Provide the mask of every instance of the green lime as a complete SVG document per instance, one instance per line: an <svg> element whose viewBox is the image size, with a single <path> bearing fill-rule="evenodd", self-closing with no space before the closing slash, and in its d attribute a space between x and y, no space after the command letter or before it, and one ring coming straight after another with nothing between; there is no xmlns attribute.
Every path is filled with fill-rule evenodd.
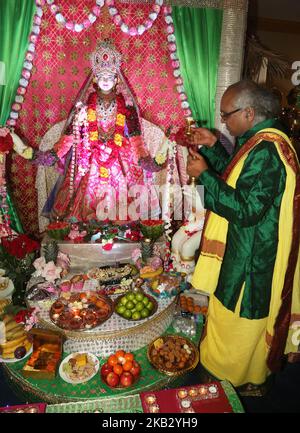
<svg viewBox="0 0 300 433"><path fill-rule="evenodd" d="M147 308L144 308L140 313L142 318L147 318L149 316L150 312Z"/></svg>
<svg viewBox="0 0 300 433"><path fill-rule="evenodd" d="M131 300L135 299L135 297L134 293L129 293L125 295L128 300L133 301Z"/></svg>
<svg viewBox="0 0 300 433"><path fill-rule="evenodd" d="M130 319L132 315L132 314L131 310L125 310L123 314L123 317L127 319Z"/></svg>
<svg viewBox="0 0 300 433"><path fill-rule="evenodd" d="M123 315L123 313L124 313L126 309L124 305L119 305L121 306L118 306L116 311L117 311L118 314Z"/></svg>
<svg viewBox="0 0 300 433"><path fill-rule="evenodd" d="M148 304L149 300L146 296L143 296L143 297L142 301L145 306Z"/></svg>
<svg viewBox="0 0 300 433"><path fill-rule="evenodd" d="M136 305L136 310L139 311L143 310L145 306L144 306L143 302L138 302Z"/></svg>
<svg viewBox="0 0 300 433"><path fill-rule="evenodd" d="M132 319L135 320L139 320L141 319L141 315L140 312L137 311L132 314Z"/></svg>
<svg viewBox="0 0 300 433"><path fill-rule="evenodd" d="M133 299L132 301L135 305L139 302L138 301L137 299Z"/></svg>
<svg viewBox="0 0 300 433"><path fill-rule="evenodd" d="M130 310L134 308L135 306L135 304L130 300L128 300L126 305L126 309L130 309Z"/></svg>
<svg viewBox="0 0 300 433"><path fill-rule="evenodd" d="M146 308L150 311L152 311L152 310L154 307L154 305L152 301L149 301L147 305L146 304Z"/></svg>
<svg viewBox="0 0 300 433"><path fill-rule="evenodd" d="M141 293L136 293L136 296L135 297L137 301L143 301L144 295Z"/></svg>
<svg viewBox="0 0 300 433"><path fill-rule="evenodd" d="M121 305L126 305L128 300L127 299L125 296L121 298L120 301L119 301Z"/></svg>

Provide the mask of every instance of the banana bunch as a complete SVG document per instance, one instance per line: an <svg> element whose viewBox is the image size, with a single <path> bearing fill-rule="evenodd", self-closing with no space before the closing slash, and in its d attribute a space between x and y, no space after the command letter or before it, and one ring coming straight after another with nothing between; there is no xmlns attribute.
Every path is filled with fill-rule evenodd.
<svg viewBox="0 0 300 433"><path fill-rule="evenodd" d="M18 358L22 358L27 353L31 346L31 343L28 339L27 334L24 328L24 324L17 323L12 315L6 314L3 319L4 329L4 336L2 336L0 347L0 356L4 359ZM17 348L19 352L19 357L16 351Z"/></svg>

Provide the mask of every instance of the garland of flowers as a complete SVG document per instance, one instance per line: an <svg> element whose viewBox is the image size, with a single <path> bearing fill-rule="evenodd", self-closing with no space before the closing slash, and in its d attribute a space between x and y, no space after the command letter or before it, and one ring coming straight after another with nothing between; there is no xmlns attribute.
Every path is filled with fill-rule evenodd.
<svg viewBox="0 0 300 433"><path fill-rule="evenodd" d="M60 7L55 4L53 0L46 0L51 12L54 16L57 22L62 25L67 29L78 33L90 27L96 20L100 16L101 8L104 6L105 0L96 0L95 5L92 9L87 18L81 23L77 23L73 21L70 21L65 18L60 11Z"/></svg>
<svg viewBox="0 0 300 433"><path fill-rule="evenodd" d="M97 103L97 92L93 92L89 98L87 106L87 121L83 128L83 140L77 140L77 154L79 170L79 175L82 176L88 171L89 167L90 156L92 152L97 161L100 165L99 177L106 181L110 174L109 170L116 160L120 149L127 143L124 136L124 130L127 112L124 99L122 95L116 95L117 111L115 123L115 129L113 137L105 143L107 147L111 149L111 153L105 161L101 160L102 152L101 145L103 142L99 140L99 135L98 128L96 107ZM79 126L75 128L77 133Z"/></svg>
<svg viewBox="0 0 300 433"><path fill-rule="evenodd" d="M142 35L145 31L150 29L157 18L164 0L155 0L155 4L152 6L152 10L148 17L143 24L136 26L129 27L123 20L115 4L115 0L105 0L106 5L108 6L109 12L113 19L115 25L120 27L121 31L131 36Z"/></svg>
<svg viewBox="0 0 300 433"><path fill-rule="evenodd" d="M21 73L21 77L19 81L19 87L18 87L14 102L12 105L11 110L9 117L7 121L7 125L13 127L15 126L24 101L24 97L27 91L32 72L34 55L38 38L40 31L40 26L42 21L43 11L41 6L44 4L44 0L36 0L36 11L33 19L33 23L31 31L29 38L29 44L23 65L23 68Z"/></svg>
<svg viewBox="0 0 300 433"><path fill-rule="evenodd" d="M173 21L172 14L172 6L166 6L163 8L165 21L167 25L167 29L168 37L167 35L168 44L168 48L170 53L170 57L172 61L171 63L173 68L173 74L176 80L175 80L177 87L177 92L179 93L179 97L184 114L185 118L191 117L192 113L190 109L190 106L187 100L187 96L186 96L180 70L180 62L177 53L176 37L175 37Z"/></svg>

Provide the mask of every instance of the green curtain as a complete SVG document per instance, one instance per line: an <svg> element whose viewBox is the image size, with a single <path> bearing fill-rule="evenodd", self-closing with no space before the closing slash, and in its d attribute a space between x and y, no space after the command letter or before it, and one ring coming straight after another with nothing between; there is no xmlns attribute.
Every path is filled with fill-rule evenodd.
<svg viewBox="0 0 300 433"><path fill-rule="evenodd" d="M5 85L2 85L0 80L0 125L5 125L9 115L11 106L14 100L23 65L25 55L29 42L28 38L31 30L33 18L36 8L34 0L0 0L0 54L1 70L3 70L3 63L5 66Z"/></svg>
<svg viewBox="0 0 300 433"><path fill-rule="evenodd" d="M0 63L0 73L2 74L0 78L0 126L5 124L9 116L10 110L16 94L23 65L25 55L29 42L28 38L31 30L33 18L36 8L34 0L0 0ZM22 233L23 229L12 199L8 185L6 200L8 205L11 226L13 230ZM5 76L2 75L5 69ZM0 209L1 214L4 209Z"/></svg>
<svg viewBox="0 0 300 433"><path fill-rule="evenodd" d="M214 127L215 107L215 98L222 26L223 11L218 9L179 7L172 7L172 16L174 23L175 32L178 56L180 61L185 90L192 113L194 119L199 121L200 125L210 128Z"/></svg>

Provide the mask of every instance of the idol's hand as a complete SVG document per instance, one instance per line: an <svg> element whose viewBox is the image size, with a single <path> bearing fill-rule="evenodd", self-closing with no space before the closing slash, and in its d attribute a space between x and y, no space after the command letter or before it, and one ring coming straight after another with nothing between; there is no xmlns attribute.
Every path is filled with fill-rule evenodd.
<svg viewBox="0 0 300 433"><path fill-rule="evenodd" d="M191 177L195 177L195 178L201 175L203 171L207 170L208 166L204 158L199 154L190 148L189 149L189 155L187 161L187 174Z"/></svg>
<svg viewBox="0 0 300 433"><path fill-rule="evenodd" d="M217 138L212 132L205 128L200 128L192 127L190 128L191 134L188 139L190 145L196 147L194 146L204 145L210 147L214 146L217 140Z"/></svg>

